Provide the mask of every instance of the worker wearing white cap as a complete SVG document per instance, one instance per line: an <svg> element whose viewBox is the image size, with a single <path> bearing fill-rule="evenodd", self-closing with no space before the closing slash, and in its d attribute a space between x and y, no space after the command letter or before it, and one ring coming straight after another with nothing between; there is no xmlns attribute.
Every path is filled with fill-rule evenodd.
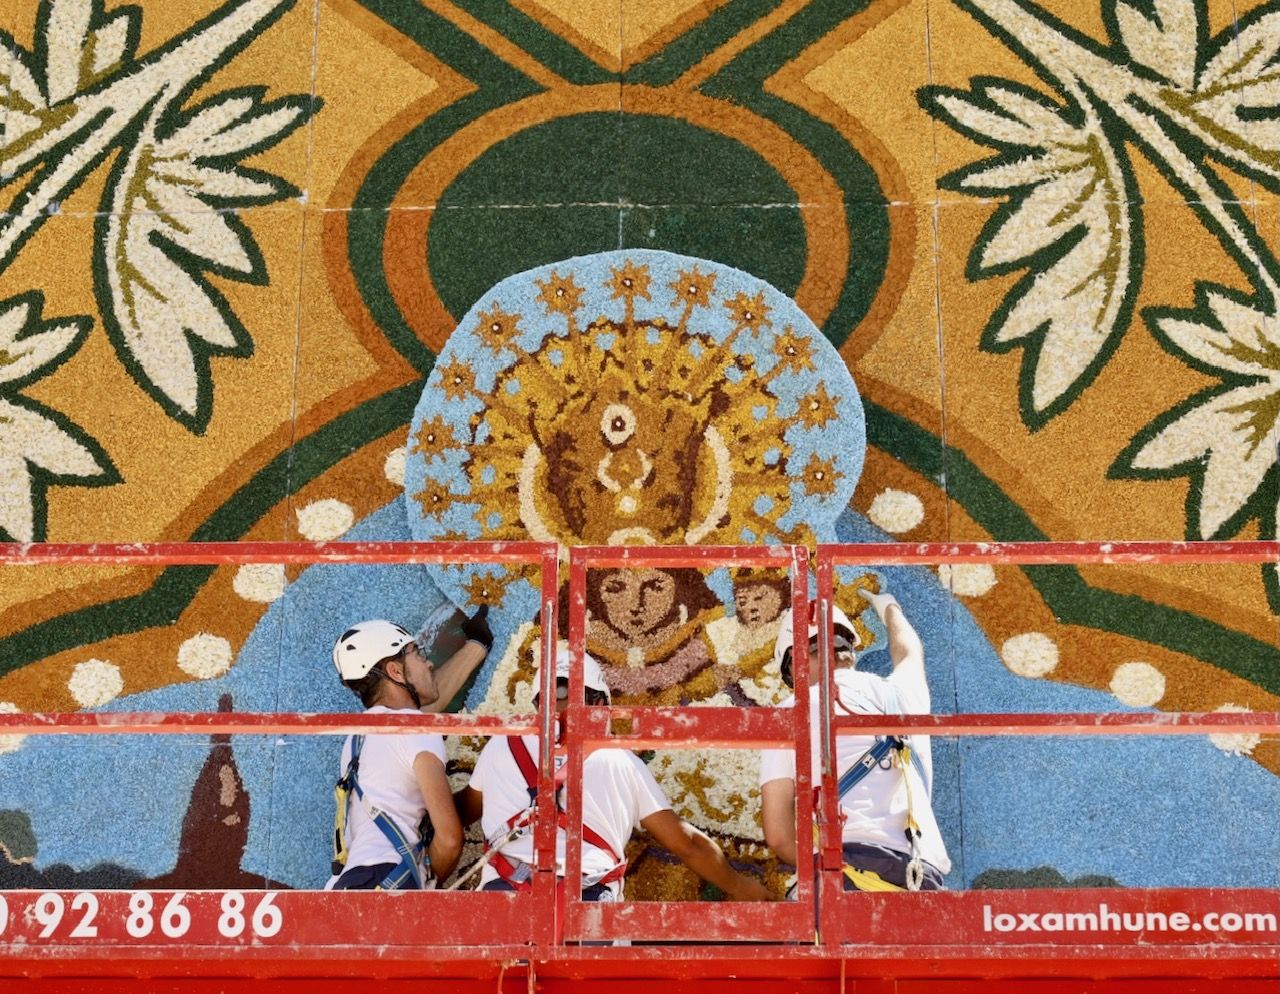
<svg viewBox="0 0 1280 994"><path fill-rule="evenodd" d="M757 880L733 870L717 845L701 831L678 818L647 766L631 751L613 748L595 750L583 762L582 900L617 901L626 869L625 849L634 829L641 828L695 872L736 900L769 900L773 895ZM464 824L480 818L488 848L480 885L483 890L519 890L531 886L533 865L532 819L537 783L539 744L537 735L494 737L483 748L468 786L456 796ZM585 655L583 668L587 704L608 704L610 695L597 661ZM568 707L569 650L562 648L557 655L556 706L558 713ZM562 807L557 842L557 869L562 881L565 868L566 825ZM563 757L557 756L557 768L563 773Z"/></svg>
<svg viewBox="0 0 1280 994"><path fill-rule="evenodd" d="M929 738L838 734L836 752L846 889L878 891L943 889L942 879L951 865L931 807L932 765ZM859 590L886 626L892 670L888 678L856 670L856 649L860 646L856 630L844 612L833 605L833 694L835 715L922 714L930 712L930 697L925 675L923 645L893 596ZM760 777L766 843L785 861L794 864L797 859L794 750L763 750ZM813 784L818 788L820 773L818 686L821 666L817 655L818 627L811 604L808 634ZM789 614L779 632L774 655L785 682L792 686L793 624ZM794 696L780 706L794 706Z"/></svg>
<svg viewBox="0 0 1280 994"><path fill-rule="evenodd" d="M462 834L445 769L446 757L444 738L436 733L348 735L343 747L337 784L332 873L325 889L432 889L452 872L461 852ZM333 662L341 681L362 701L368 715L438 713L488 652L493 640L484 606L460 626L468 641L444 663L441 676L407 628L382 618L364 621L344 631L334 642Z"/></svg>

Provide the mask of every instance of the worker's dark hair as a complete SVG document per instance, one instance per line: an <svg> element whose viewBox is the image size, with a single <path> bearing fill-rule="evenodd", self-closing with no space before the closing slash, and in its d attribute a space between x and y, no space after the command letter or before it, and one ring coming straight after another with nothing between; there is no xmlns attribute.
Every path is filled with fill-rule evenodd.
<svg viewBox="0 0 1280 994"><path fill-rule="evenodd" d="M857 635L843 625L836 624L834 628L835 642L835 650L837 657L844 654L856 656L854 647L857 642ZM780 675L783 683L789 688L794 689L793 660L793 647L786 650L780 663Z"/></svg>
<svg viewBox="0 0 1280 994"><path fill-rule="evenodd" d="M365 708L374 706L378 696L378 685L387 678L385 667L388 662L396 658L400 654L396 654L380 661L361 678L343 681L344 685L358 697Z"/></svg>
<svg viewBox="0 0 1280 994"><path fill-rule="evenodd" d="M585 689L585 703L592 706L605 705L610 703L608 695L601 691L589 687ZM535 692L533 700L536 707L540 699L540 692Z"/></svg>

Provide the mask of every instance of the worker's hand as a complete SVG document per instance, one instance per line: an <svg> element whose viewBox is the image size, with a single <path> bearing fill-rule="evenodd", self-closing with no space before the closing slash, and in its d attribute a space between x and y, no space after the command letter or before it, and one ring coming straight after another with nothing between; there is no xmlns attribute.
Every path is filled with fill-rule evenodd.
<svg viewBox="0 0 1280 994"><path fill-rule="evenodd" d="M475 614L461 625L461 629L468 639L482 645L487 652L492 646L494 639L492 632L487 621L487 616L489 609L488 605L482 605Z"/></svg>
<svg viewBox="0 0 1280 994"><path fill-rule="evenodd" d="M782 900L779 896L754 877L739 873L739 880L733 891L729 896L734 900L747 901L775 901Z"/></svg>
<svg viewBox="0 0 1280 994"><path fill-rule="evenodd" d="M867 589L861 588L856 592L871 605L882 622L885 620L886 613L891 606L899 605L895 597L889 593L874 593Z"/></svg>

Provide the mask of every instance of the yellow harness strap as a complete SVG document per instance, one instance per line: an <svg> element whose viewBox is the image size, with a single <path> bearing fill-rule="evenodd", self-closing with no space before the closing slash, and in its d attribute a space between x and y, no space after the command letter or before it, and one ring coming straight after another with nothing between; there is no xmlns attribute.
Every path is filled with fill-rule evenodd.
<svg viewBox="0 0 1280 994"><path fill-rule="evenodd" d="M865 892L900 892L906 889L885 880L873 871L858 869L843 863L842 870L844 875L853 885L857 890ZM819 831L816 823L813 827L813 836L816 849L819 841Z"/></svg>
<svg viewBox="0 0 1280 994"><path fill-rule="evenodd" d="M335 814L332 863L332 870L335 875L340 873L342 868L346 865L348 854L345 829L350 791L345 785L345 778L335 786Z"/></svg>
<svg viewBox="0 0 1280 994"><path fill-rule="evenodd" d="M885 880L873 871L869 871L856 869L846 864L842 868L844 876L850 881L857 890L865 892L900 892L906 889Z"/></svg>

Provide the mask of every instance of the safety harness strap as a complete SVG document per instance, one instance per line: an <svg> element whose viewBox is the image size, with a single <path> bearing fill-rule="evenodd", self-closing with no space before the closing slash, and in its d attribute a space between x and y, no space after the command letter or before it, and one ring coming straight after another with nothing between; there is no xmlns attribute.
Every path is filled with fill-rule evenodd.
<svg viewBox="0 0 1280 994"><path fill-rule="evenodd" d="M837 792L842 802L847 794L871 772L890 752L904 747L903 741L900 737L891 736L877 738L872 746L863 753L839 778Z"/></svg>
<svg viewBox="0 0 1280 994"><path fill-rule="evenodd" d="M368 803L358 780L359 761L364 739L364 735L352 735L351 740L351 756L346 769L335 788L336 812L335 816L333 870L335 875L341 873L348 856L346 837L346 821L351 795L355 796L364 806L367 814L400 856L400 862L387 875L377 889L392 890L424 887L422 862L430 863L425 858L425 847L421 839L411 844L390 816Z"/></svg>
<svg viewBox="0 0 1280 994"><path fill-rule="evenodd" d="M526 783L530 798L530 807L512 816L508 821L509 829L526 828L532 817L537 794L538 773L536 764L522 738L518 736L507 736L507 742L513 759ZM626 860L616 852L606 839L584 822L582 826L582 840L609 854L616 865L595 883L610 883L623 877L626 870ZM490 864L501 877L518 890L531 886L531 880L521 874L517 867L499 852L495 852L489 857ZM567 764L557 771L555 779L557 794L557 825L567 831L568 823L567 814L561 806L560 790L567 776L568 768Z"/></svg>
<svg viewBox="0 0 1280 994"><path fill-rule="evenodd" d="M910 849L911 858L907 868L907 890L917 891L923 882L923 864L919 846L921 831L914 813L913 794L909 770L914 767L924 786L927 798L931 792L931 785L922 761L916 751L911 749L906 738L899 736L881 736L839 777L837 793L843 807L845 796L888 756L894 754L902 774L906 792L907 808L904 833ZM885 881L869 871L862 871L845 865L844 873L859 890L876 891L904 889ZM902 713L896 693L889 687L897 712ZM841 706L850 713L855 713L841 701Z"/></svg>

